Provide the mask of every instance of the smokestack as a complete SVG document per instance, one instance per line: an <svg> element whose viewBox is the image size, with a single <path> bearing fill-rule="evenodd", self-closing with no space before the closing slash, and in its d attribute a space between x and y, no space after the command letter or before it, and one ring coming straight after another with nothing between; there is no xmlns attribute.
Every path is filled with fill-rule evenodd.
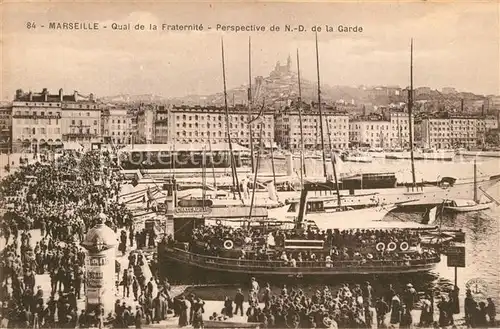
<svg viewBox="0 0 500 329"><path fill-rule="evenodd" d="M462 97L461 102L461 111L463 114L464 110L464 100Z"/></svg>
<svg viewBox="0 0 500 329"><path fill-rule="evenodd" d="M63 100L63 90L61 87L59 90L59 101L62 102Z"/></svg>
<svg viewBox="0 0 500 329"><path fill-rule="evenodd" d="M90 93L89 98L90 101L94 101L94 97L93 93Z"/></svg>
<svg viewBox="0 0 500 329"><path fill-rule="evenodd" d="M73 96L74 94L74 100L77 101L78 91L75 90Z"/></svg>
<svg viewBox="0 0 500 329"><path fill-rule="evenodd" d="M367 106L363 105L363 116L366 116L366 107Z"/></svg>
<svg viewBox="0 0 500 329"><path fill-rule="evenodd" d="M47 102L48 96L48 92L47 88L43 88L42 93L44 100L44 102Z"/></svg>
<svg viewBox="0 0 500 329"><path fill-rule="evenodd" d="M28 95L30 103L32 100L33 102L33 95L31 91L30 91Z"/></svg>
<svg viewBox="0 0 500 329"><path fill-rule="evenodd" d="M482 104L481 109L481 116L484 117L485 113L485 108L484 104Z"/></svg>

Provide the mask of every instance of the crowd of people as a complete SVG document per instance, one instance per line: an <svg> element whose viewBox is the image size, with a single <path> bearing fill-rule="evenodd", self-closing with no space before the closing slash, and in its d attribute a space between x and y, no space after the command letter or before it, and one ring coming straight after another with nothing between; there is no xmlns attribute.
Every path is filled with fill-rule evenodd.
<svg viewBox="0 0 500 329"><path fill-rule="evenodd" d="M85 253L80 246L86 232L100 220L105 219L107 225L115 229L131 225L132 216L125 206L117 202L120 188L120 176L113 168L113 162L109 154L92 151L84 154L70 153L41 162L26 164L0 182L0 195L3 201L2 208L4 209L1 232L5 242L5 246L0 254L1 313L2 323L0 327L27 328L53 328L57 327L72 328L99 325L102 318L98 311L79 310L77 300L84 297L85 283ZM50 280L50 290L45 292L37 281L37 276L46 274ZM35 242L29 231L33 229L40 229L40 239Z"/></svg>
<svg viewBox="0 0 500 329"><path fill-rule="evenodd" d="M261 228L249 227L234 227L221 225L195 227L189 243L190 251L201 254L213 256L234 257L241 259L269 261L279 261L292 267L309 266L308 262L316 262L328 267L347 265L363 265L368 263L375 264L379 261L390 262L395 265L409 265L428 260L435 261L440 255L431 248L420 248L420 233L416 231L398 229L376 230L364 229L334 230L322 231L309 227L304 230L291 230L277 229L266 231ZM292 252L286 248L285 243L293 244L297 240L302 242L307 241L322 241L321 250L296 247Z"/></svg>

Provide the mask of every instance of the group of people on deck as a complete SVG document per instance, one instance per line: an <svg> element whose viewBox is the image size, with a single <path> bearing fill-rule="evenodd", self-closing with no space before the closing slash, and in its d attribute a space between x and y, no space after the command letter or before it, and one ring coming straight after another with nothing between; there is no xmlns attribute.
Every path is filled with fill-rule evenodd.
<svg viewBox="0 0 500 329"><path fill-rule="evenodd" d="M290 230L276 229L268 232L256 227L240 227L236 228L223 225L215 226L201 226L194 229L190 240L189 247L191 252L213 256L220 256L232 258L269 261L281 261L292 267L311 266L306 262L316 262L328 267L347 265L362 265L367 263L380 261L389 262L393 265L409 265L413 263L439 257L433 248L420 248L420 236L418 231L397 229L381 230L358 229L321 231L311 227L304 230ZM307 241L323 241L321 250L316 249L296 248L293 252L285 246L286 242L293 244L294 240ZM228 249L239 251L228 253Z"/></svg>

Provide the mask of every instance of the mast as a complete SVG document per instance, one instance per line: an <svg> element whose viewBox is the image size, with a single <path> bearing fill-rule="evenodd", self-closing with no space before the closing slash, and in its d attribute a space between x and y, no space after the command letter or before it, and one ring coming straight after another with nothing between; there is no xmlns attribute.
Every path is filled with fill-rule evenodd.
<svg viewBox="0 0 500 329"><path fill-rule="evenodd" d="M251 166L252 174L255 170L254 163L253 140L252 123L252 107L253 103L252 94L252 81L251 58L251 37L249 37L249 54L248 52L249 60L249 76L248 99L248 117L249 139L249 143L251 155Z"/></svg>
<svg viewBox="0 0 500 329"><path fill-rule="evenodd" d="M271 149L271 163L272 167L273 181L275 188L276 186L276 180L275 167L273 149L274 147L272 139L270 143ZM261 132L262 130L263 122L262 124L261 122Z"/></svg>
<svg viewBox="0 0 500 329"><path fill-rule="evenodd" d="M301 89L300 68L299 55L299 51L297 48L297 62L298 84L298 113L299 117L300 135L301 151L300 160L301 172L300 170L301 187L303 187L303 178L306 173L304 157L304 144L303 133L302 110Z"/></svg>
<svg viewBox="0 0 500 329"><path fill-rule="evenodd" d="M215 172L214 161L213 154L211 146L211 141L210 137L208 141L209 143L209 149L211 157L211 163L213 178L214 183L214 187L215 191L217 189L216 180L216 176Z"/></svg>
<svg viewBox="0 0 500 329"><path fill-rule="evenodd" d="M239 188L239 184L234 161L232 144L231 142L231 138L229 124L229 115L227 99L226 79L225 70L225 66L224 45L222 37L221 40L221 46L222 60L223 80L224 98L224 102L226 122L226 131L228 136L228 140L230 155L230 160L232 173L233 189L233 194L235 189L237 189L240 200L242 200L241 192Z"/></svg>
<svg viewBox="0 0 500 329"><path fill-rule="evenodd" d="M263 148L262 141L262 137L263 125L261 125L260 128L260 144L259 151L257 154L256 165L256 169L254 173L254 177L252 193L251 201L250 205L249 220L250 221L252 216L252 212L254 204L255 194L257 182L257 176L260 159L260 155L261 151Z"/></svg>
<svg viewBox="0 0 500 329"><path fill-rule="evenodd" d="M477 168L476 159L474 159L474 188L474 201L477 202L478 202L477 193Z"/></svg>
<svg viewBox="0 0 500 329"><path fill-rule="evenodd" d="M205 208L206 192L206 160L205 158L206 154L205 149L205 145L202 150L202 205L203 209Z"/></svg>
<svg viewBox="0 0 500 329"><path fill-rule="evenodd" d="M415 187L416 185L415 169L414 162L413 144L412 121L413 96L413 39L412 37L411 42L410 74L410 91L408 97L408 105L409 127L410 149L411 166L412 176L412 186Z"/></svg>
<svg viewBox="0 0 500 329"><path fill-rule="evenodd" d="M318 101L318 106L320 118L320 130L321 140L322 154L323 170L324 176L326 179L327 175L326 166L326 162L324 148L323 124L321 102L320 77L319 55L318 47L317 31L315 35L316 49L317 79L318 87L317 85Z"/></svg>

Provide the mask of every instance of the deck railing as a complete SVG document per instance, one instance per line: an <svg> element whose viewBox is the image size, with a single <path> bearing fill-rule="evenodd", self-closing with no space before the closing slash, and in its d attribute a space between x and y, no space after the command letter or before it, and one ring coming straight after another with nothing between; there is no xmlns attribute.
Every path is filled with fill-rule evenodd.
<svg viewBox="0 0 500 329"><path fill-rule="evenodd" d="M410 260L370 260L365 263L355 260L333 261L329 262L323 261L307 261L297 262L295 267L290 266L289 262L277 260L257 260L239 259L218 257L196 254L177 248L169 248L169 257L191 264L217 269L238 270L250 270L270 272L327 272L331 272L340 271L344 272L375 271L379 272L401 270L407 269L411 270L426 269L440 261L440 255L429 258Z"/></svg>

